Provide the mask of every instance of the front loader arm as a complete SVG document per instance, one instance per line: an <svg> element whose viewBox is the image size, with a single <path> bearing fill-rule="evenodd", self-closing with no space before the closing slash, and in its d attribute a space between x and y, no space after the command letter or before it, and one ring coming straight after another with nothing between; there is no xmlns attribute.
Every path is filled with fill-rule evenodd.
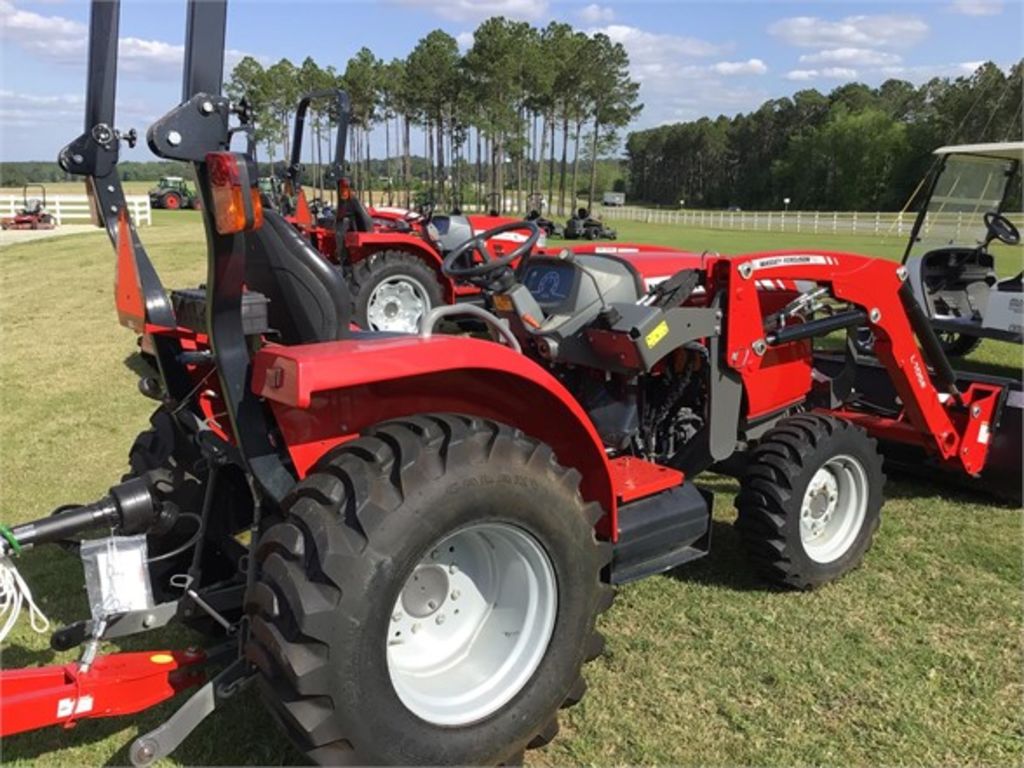
<svg viewBox="0 0 1024 768"><path fill-rule="evenodd" d="M765 314L761 309L759 291L764 282L808 281L827 288L835 300L849 303L862 312L850 312L850 322L859 321L870 328L875 337L875 354L886 369L904 410L896 420L842 409L839 414L903 442L916 442L937 453L945 460L959 463L969 474L976 475L983 469L987 453L989 428L999 403L1001 390L996 386L974 385L965 394L958 391L952 369L908 285L904 268L886 261L853 254L828 252L773 252L719 260L711 268L726 292L726 363L741 375L747 392L765 384L774 344L779 342L764 327ZM801 342L783 342L774 349Z"/></svg>

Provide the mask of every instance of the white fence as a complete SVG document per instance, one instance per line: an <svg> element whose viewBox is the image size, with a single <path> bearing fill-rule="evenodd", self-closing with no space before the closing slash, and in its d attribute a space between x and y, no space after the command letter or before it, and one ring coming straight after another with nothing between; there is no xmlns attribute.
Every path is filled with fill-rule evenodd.
<svg viewBox="0 0 1024 768"><path fill-rule="evenodd" d="M871 212L771 211L689 210L664 210L628 206L624 207L602 207L600 213L602 219L632 221L646 223L679 225L702 228L775 232L794 232L904 236L908 234L915 218L915 213Z"/></svg>
<svg viewBox="0 0 1024 768"><path fill-rule="evenodd" d="M55 220L58 225L68 222L75 223L86 223L92 220L90 205L87 195L58 194L60 195L48 195L46 199L46 210ZM149 198L145 195L127 195L126 200L130 215L137 226L152 224L152 216ZM25 205L22 195L0 195L0 217L15 216Z"/></svg>

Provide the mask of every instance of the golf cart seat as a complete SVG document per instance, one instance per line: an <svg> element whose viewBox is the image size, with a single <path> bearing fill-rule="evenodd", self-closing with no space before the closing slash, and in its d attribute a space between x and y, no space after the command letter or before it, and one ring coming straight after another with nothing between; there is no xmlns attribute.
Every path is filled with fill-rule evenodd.
<svg viewBox="0 0 1024 768"><path fill-rule="evenodd" d="M261 293L269 300L268 319L270 327L277 331L281 344L292 345L337 340L348 336L351 310L351 295L341 272L326 260L276 211L265 209L263 226L246 234L246 284L249 289Z"/></svg>

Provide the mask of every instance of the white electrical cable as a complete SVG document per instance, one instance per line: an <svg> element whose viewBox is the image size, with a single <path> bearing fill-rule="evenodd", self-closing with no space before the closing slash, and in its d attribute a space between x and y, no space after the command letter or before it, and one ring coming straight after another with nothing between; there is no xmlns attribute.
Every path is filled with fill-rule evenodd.
<svg viewBox="0 0 1024 768"><path fill-rule="evenodd" d="M12 562L8 558L0 557L0 623L0 642L4 641L17 621L23 606L27 602L31 627L37 633L41 634L47 632L51 626L49 620L34 601L30 589Z"/></svg>

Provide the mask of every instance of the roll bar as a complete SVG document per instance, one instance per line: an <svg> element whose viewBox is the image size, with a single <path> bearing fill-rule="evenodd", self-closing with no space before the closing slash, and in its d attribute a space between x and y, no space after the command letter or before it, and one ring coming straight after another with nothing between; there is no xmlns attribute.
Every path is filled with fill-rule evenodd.
<svg viewBox="0 0 1024 768"><path fill-rule="evenodd" d="M328 169L327 178L337 184L345 172L345 154L348 138L348 131L352 113L350 98L346 92L340 89L324 89L307 93L299 102L296 111L290 161L287 171L287 177L293 192L301 186L302 169L301 156L306 115L313 100L332 100L338 123L334 154Z"/></svg>
<svg viewBox="0 0 1024 768"><path fill-rule="evenodd" d="M227 0L188 0L181 103L149 127L146 144L159 157L193 163L207 239L206 324L221 391L239 452L264 495L279 500L295 482L270 440L271 427L265 410L249 388L249 353L242 323L242 302L246 272L246 247L251 231L224 235L217 232L206 156L210 153L228 151L233 133L252 130L252 116L245 104L234 105L222 94ZM116 166L121 142L136 143L135 131L121 132L114 128L120 1L93 0L90 17L89 58L85 132L61 151L58 163L68 172L86 177L99 220L104 224L118 257L118 302L124 294L139 306L138 316L122 316L122 321L140 333L150 333L167 395L181 407L196 408L189 403L193 387L182 354L174 309L130 218ZM237 117L240 127L230 127L231 116Z"/></svg>

